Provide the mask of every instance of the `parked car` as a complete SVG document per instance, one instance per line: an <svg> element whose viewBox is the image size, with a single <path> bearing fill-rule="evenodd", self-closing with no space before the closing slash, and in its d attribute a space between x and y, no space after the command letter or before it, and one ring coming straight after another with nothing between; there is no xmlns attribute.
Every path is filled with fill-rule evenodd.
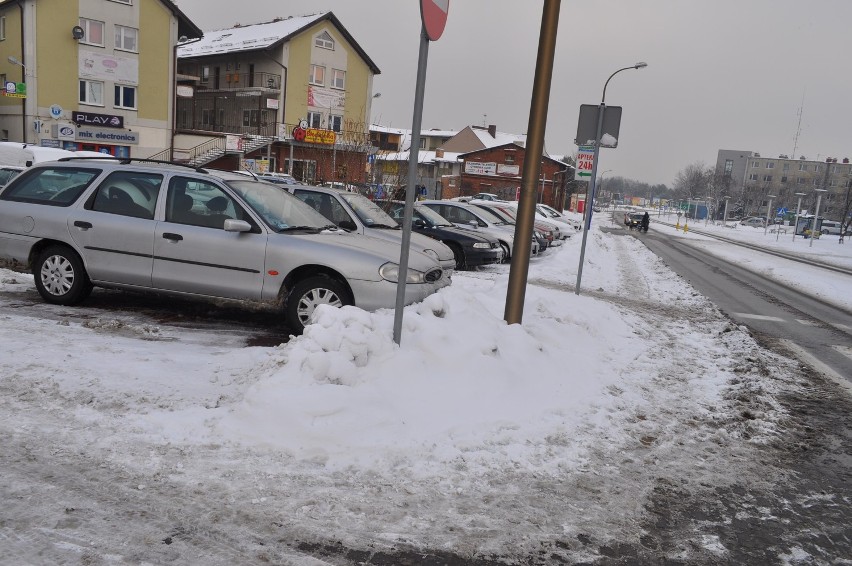
<svg viewBox="0 0 852 566"><path fill-rule="evenodd" d="M564 237L562 231L558 226L543 219L536 217L534 220L534 230L542 235L546 241L546 245L542 249L543 251L547 247L562 245ZM471 204L491 210L502 216L509 222L514 225L516 224L517 213L517 209L508 203L493 201L472 201ZM540 247L543 242L539 241Z"/></svg>
<svg viewBox="0 0 852 566"><path fill-rule="evenodd" d="M316 210L335 225L344 230L391 241L399 248L402 238L402 230L398 223L375 203L361 194L333 188L315 187L304 185L286 185L285 189ZM455 269L457 262L456 257L452 250L440 241L413 232L410 242L410 247L433 257L449 274Z"/></svg>
<svg viewBox="0 0 852 566"><path fill-rule="evenodd" d="M455 225L459 227L480 232L497 239L500 243L504 253L503 262L508 261L512 255L514 243L514 226L510 224L492 212L464 202L448 200L425 200L418 203L430 208ZM538 242L533 240L531 247L531 255L537 255L539 250Z"/></svg>
<svg viewBox="0 0 852 566"><path fill-rule="evenodd" d="M540 203L536 205L536 209L548 220L565 224L571 227L576 231L582 229L583 225L582 221L570 217L548 205ZM593 212L600 212L600 210L593 210Z"/></svg>
<svg viewBox="0 0 852 566"><path fill-rule="evenodd" d="M499 198L499 196L495 194L491 193L479 193L470 197L470 200L478 200L491 201L504 202L504 199Z"/></svg>
<svg viewBox="0 0 852 566"><path fill-rule="evenodd" d="M503 252L498 240L485 235L456 227L433 210L415 201L413 208L412 225L412 231L441 241L453 251L456 259L456 269L468 269L479 266L500 263L503 258ZM400 224L402 224L404 209L404 202L399 201L377 200L376 203Z"/></svg>
<svg viewBox="0 0 852 566"><path fill-rule="evenodd" d="M71 305L83 301L95 286L150 291L200 298L230 299L257 302L280 308L290 329L300 334L318 305L354 305L367 310L394 307L399 271L399 244L343 232L309 206L277 186L242 175L178 165L144 164L126 160L82 161L75 158L36 165L22 173L0 191L0 259L32 269L38 294L49 303ZM431 256L412 249L407 274L405 303L417 302L450 283L449 276Z"/></svg>
<svg viewBox="0 0 852 566"><path fill-rule="evenodd" d="M552 235L553 245L559 246L573 234L573 228L568 229L569 225L563 223L555 219L551 219L538 208L541 205L536 205L534 222L537 229L546 235ZM490 202L474 203L493 207L503 211L510 216L513 223L517 221L518 203L514 201L506 201L504 202Z"/></svg>
<svg viewBox="0 0 852 566"><path fill-rule="evenodd" d="M841 222L824 220L821 225L820 233L827 235L840 235L843 225ZM844 231L844 236L848 236L852 235L852 230L848 224Z"/></svg>
<svg viewBox="0 0 852 566"><path fill-rule="evenodd" d="M762 217L757 217L751 216L747 217L740 221L740 224L745 226L760 227L766 227L766 219Z"/></svg>

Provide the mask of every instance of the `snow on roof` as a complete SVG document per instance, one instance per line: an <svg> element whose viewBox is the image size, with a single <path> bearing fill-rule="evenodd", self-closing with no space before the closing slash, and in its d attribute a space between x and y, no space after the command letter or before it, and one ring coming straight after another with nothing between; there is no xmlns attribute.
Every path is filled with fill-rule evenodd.
<svg viewBox="0 0 852 566"><path fill-rule="evenodd" d="M370 124L370 131L380 133L389 133L401 135L406 135L410 130L398 128L389 127L376 124Z"/></svg>
<svg viewBox="0 0 852 566"><path fill-rule="evenodd" d="M269 22L239 26L226 29L205 32L204 36L200 41L178 48L178 57L189 57L263 49L267 48L325 17L327 13L323 12L315 14L302 16L294 16Z"/></svg>
<svg viewBox="0 0 852 566"><path fill-rule="evenodd" d="M488 130L480 127L472 126L471 130L486 148L494 147L511 143L516 143L525 148L527 135L523 134L515 134L500 132L496 132L494 137L492 137Z"/></svg>
<svg viewBox="0 0 852 566"><path fill-rule="evenodd" d="M444 152L443 157L437 157L436 151L429 151L421 150L419 153L418 163L425 164L436 162L457 162L458 158L460 154L452 152ZM376 154L376 159L383 161L409 161L409 151L400 151L402 152L384 153Z"/></svg>

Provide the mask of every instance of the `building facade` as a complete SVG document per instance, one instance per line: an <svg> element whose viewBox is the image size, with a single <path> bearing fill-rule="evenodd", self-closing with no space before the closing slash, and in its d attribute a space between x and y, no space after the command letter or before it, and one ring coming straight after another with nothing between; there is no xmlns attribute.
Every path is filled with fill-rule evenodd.
<svg viewBox="0 0 852 566"><path fill-rule="evenodd" d="M171 144L175 75L174 50L179 38L201 38L202 32L170 0L0 0L0 76L5 86L0 102L0 137L6 141L16 141L66 149L97 151L123 157L148 157Z"/></svg>
<svg viewBox="0 0 852 566"><path fill-rule="evenodd" d="M263 171L287 172L304 182L338 181L363 184L367 179L367 163L371 150L367 117L371 111L373 77L381 72L334 15L328 12L207 32L202 40L182 44L178 50L178 93L177 134L173 151L175 157L193 163L225 168L247 168Z"/></svg>
<svg viewBox="0 0 852 566"><path fill-rule="evenodd" d="M729 150L720 150L717 157L716 176L724 183L728 183L729 193L732 197L741 199L745 214L765 214L769 195L773 196L773 208L786 208L794 212L800 195L804 210L814 213L817 194L823 190L820 202L820 216L836 221L849 212L850 190L852 186L852 165L849 158L827 158L821 161L809 160L804 157L793 159L786 155L775 157L762 157L760 153Z"/></svg>

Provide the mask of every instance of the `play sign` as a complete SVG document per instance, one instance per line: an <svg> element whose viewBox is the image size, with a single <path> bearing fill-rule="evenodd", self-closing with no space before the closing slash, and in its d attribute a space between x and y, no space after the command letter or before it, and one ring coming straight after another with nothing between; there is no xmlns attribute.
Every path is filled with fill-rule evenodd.
<svg viewBox="0 0 852 566"><path fill-rule="evenodd" d="M444 30L447 19L449 0L421 0L421 17L424 29L429 40L434 41L438 40L441 36Z"/></svg>

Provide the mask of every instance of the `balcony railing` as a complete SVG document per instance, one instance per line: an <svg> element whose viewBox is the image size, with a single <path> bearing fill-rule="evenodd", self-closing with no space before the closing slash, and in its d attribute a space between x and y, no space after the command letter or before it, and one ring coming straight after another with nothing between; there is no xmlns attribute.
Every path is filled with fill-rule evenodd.
<svg viewBox="0 0 852 566"><path fill-rule="evenodd" d="M219 75L219 77L214 76L210 76L205 79L203 77L196 85L197 90L242 90L255 88L276 91L281 91L281 75L262 72L248 73L233 73L227 72Z"/></svg>

